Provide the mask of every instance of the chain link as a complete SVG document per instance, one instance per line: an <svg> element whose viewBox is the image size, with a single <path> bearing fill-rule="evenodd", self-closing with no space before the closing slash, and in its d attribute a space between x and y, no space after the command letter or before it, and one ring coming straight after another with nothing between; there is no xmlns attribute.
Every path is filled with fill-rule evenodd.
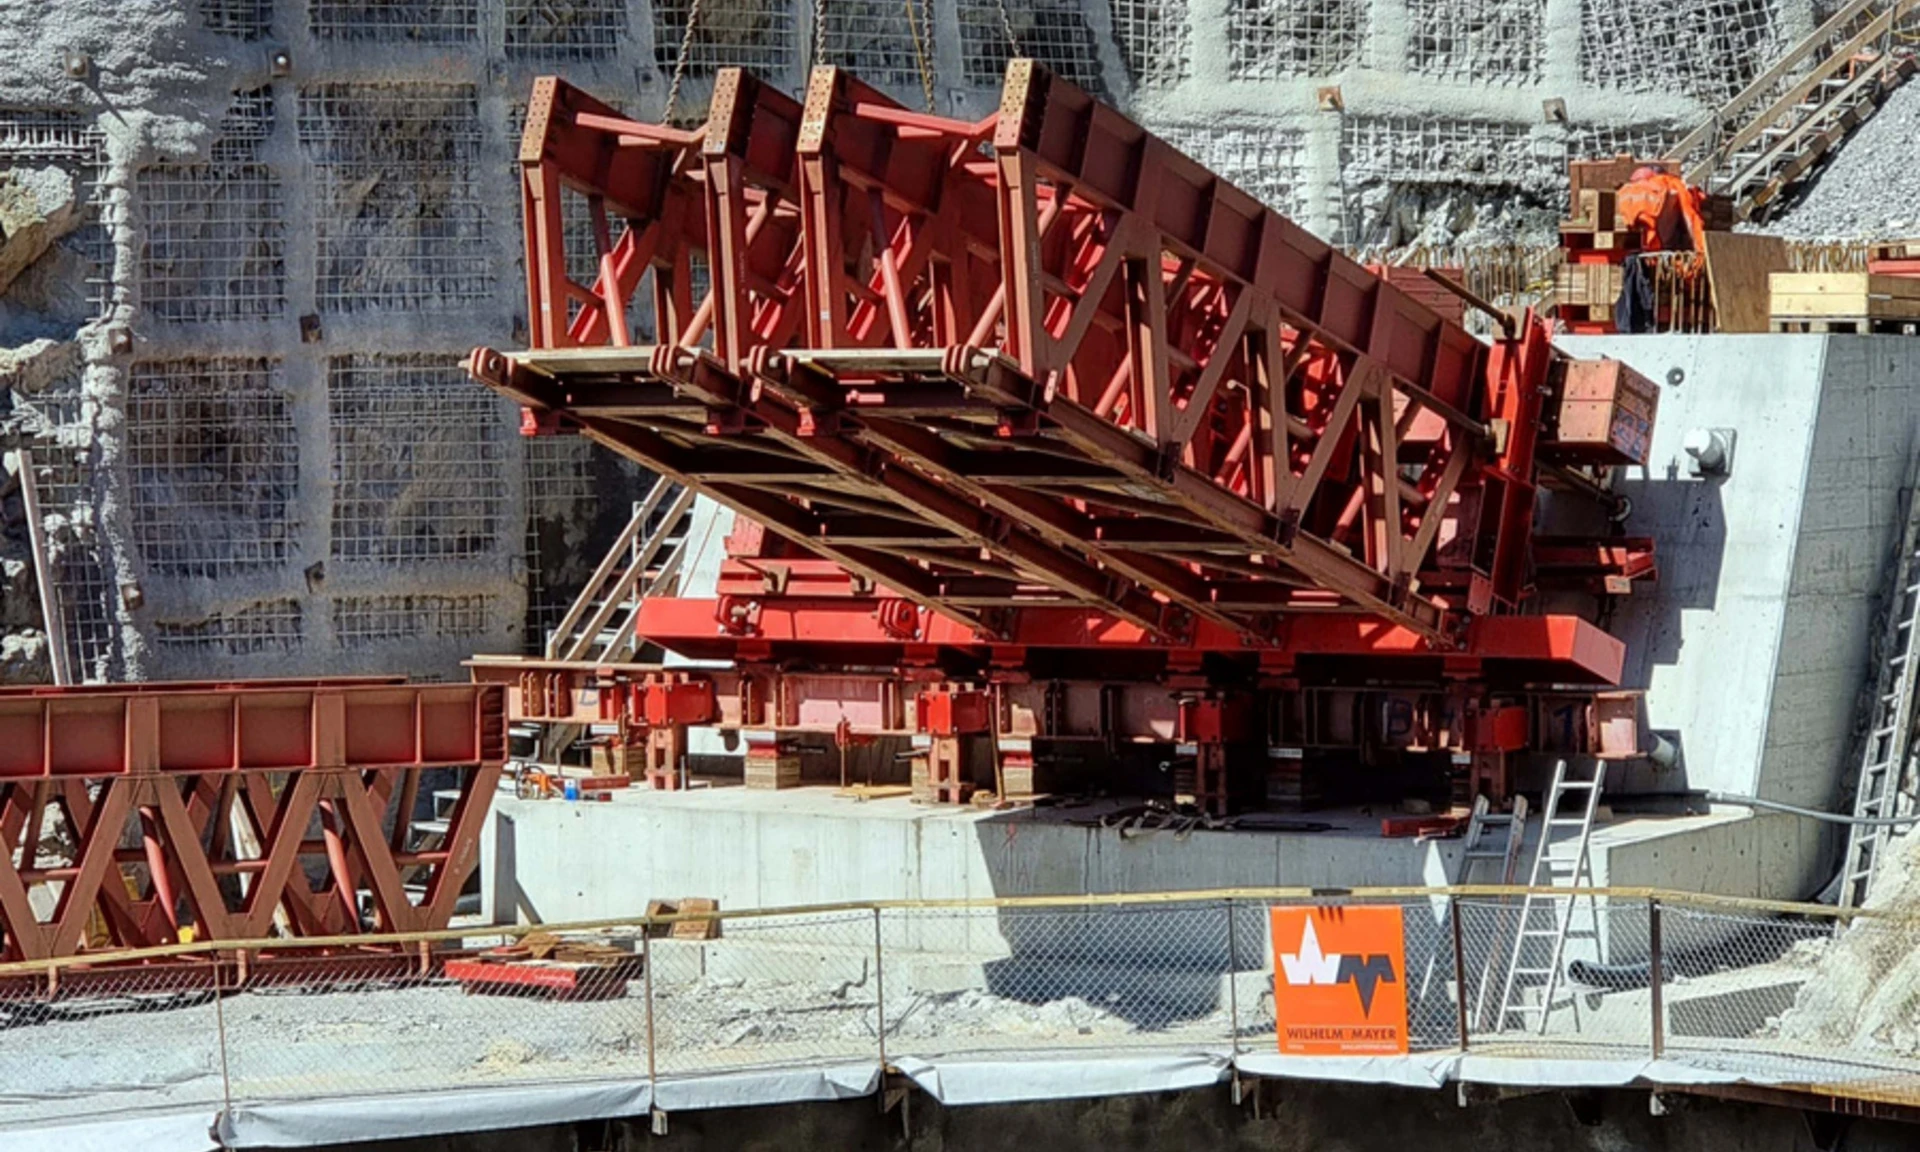
<svg viewBox="0 0 1920 1152"><path fill-rule="evenodd" d="M692 0L688 13L688 18L674 67L662 119L662 124L671 124L689 60L702 9L702 0Z"/></svg>
<svg viewBox="0 0 1920 1152"><path fill-rule="evenodd" d="M927 112L931 113L936 110L933 52L933 31L930 8L930 0L921 0L917 20L916 15L915 0L903 0L913 44Z"/></svg>
<svg viewBox="0 0 1920 1152"><path fill-rule="evenodd" d="M826 0L815 0L813 8L813 24L808 73L814 68L829 64L827 42L826 17Z"/></svg>
<svg viewBox="0 0 1920 1152"><path fill-rule="evenodd" d="M1005 0L996 0L997 7L1003 30L1008 42L1011 57L1017 58L1022 55L1018 39L1015 32Z"/></svg>

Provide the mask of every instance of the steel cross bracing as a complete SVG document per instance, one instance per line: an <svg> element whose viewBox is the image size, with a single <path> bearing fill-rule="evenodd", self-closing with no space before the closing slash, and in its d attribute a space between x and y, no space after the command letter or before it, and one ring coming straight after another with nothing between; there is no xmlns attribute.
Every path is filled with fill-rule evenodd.
<svg viewBox="0 0 1920 1152"><path fill-rule="evenodd" d="M264 681L0 689L0 961L38 960L89 951L152 947L185 940L255 940L269 935L335 937L373 929L392 932L444 928L478 857L479 837L505 755L505 693L498 685L415 685L371 678L354 680ZM436 769L435 792L449 792L444 829L424 845L411 838L416 800Z"/></svg>
<svg viewBox="0 0 1920 1152"><path fill-rule="evenodd" d="M988 642L1016 640L1021 617L1059 608L1095 614L1165 646L1274 644L1285 620L1329 611L1389 623L1437 651L1469 643L1472 619L1515 610L1532 591L1530 543L1541 418L1554 358L1540 324L1490 347L1042 67L1016 60L998 114L972 123L907 111L838 69L816 69L802 106L735 69L720 74L708 125L692 134L628 121L558 80L538 82L523 144L534 349L516 354L477 349L472 373L526 406L533 431L577 430L719 500L854 579L853 592L890 592L919 608L893 630L910 640L943 615ZM565 276L561 189L584 196L601 256L592 287ZM655 301L656 343L631 347L628 318L643 288ZM710 289L697 303L689 292L697 256L708 261Z"/></svg>

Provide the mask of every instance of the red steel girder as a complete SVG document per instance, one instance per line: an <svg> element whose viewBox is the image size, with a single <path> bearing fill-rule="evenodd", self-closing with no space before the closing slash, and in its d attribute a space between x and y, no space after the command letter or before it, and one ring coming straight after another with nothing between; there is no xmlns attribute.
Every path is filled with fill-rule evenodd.
<svg viewBox="0 0 1920 1152"><path fill-rule="evenodd" d="M587 327L593 299L611 317L626 290L604 241L603 273L565 341L539 329L531 353L475 352L472 373L527 406L542 431L568 425L696 487L854 575L856 596L887 590L991 638L1013 635L1021 613L1047 608L1093 609L1173 645L1204 627L1240 646L1272 644L1283 619L1300 613L1361 610L1443 648L1461 643L1469 617L1516 608L1529 594L1536 430L1552 352L1538 323L1491 348L1041 67L1015 61L997 114L975 124L910 112L837 69L816 70L803 109L740 72L723 72L710 123L698 134L640 127L602 110L544 121L545 147L524 150L528 187L594 185L556 156L678 149L643 173L667 194L604 190L600 202L624 205L628 237L656 227L648 212L701 201L706 229L681 228L681 245L710 259L714 287L691 326L650 351ZM529 218L530 245L558 251L558 225ZM554 102L587 109L586 99L558 85Z"/></svg>
<svg viewBox="0 0 1920 1152"><path fill-rule="evenodd" d="M160 684L0 691L0 959L32 960L177 942L189 926L199 940L255 939L278 929L298 937L360 932L362 892L381 931L412 931L444 927L477 860L479 835L505 758L505 693L495 685L412 685L368 680ZM439 843L416 848L408 835L425 771L451 769L457 796ZM57 883L59 895L45 916L35 910L33 888ZM55 829L65 833L62 849L48 850Z"/></svg>

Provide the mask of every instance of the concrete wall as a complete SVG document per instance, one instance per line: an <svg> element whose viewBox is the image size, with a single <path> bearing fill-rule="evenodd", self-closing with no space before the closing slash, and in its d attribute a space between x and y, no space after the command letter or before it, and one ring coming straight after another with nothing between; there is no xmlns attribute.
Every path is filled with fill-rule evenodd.
<svg viewBox="0 0 1920 1152"><path fill-rule="evenodd" d="M1852 729L1894 540L1898 485L1920 407L1920 347L1898 337L1735 336L1566 338L1561 345L1578 356L1616 356L1660 382L1678 369L1682 381L1663 387L1651 465L1623 472L1616 487L1635 501L1627 530L1656 538L1660 568L1659 585L1626 601L1613 627L1629 646L1627 685L1647 689L1646 723L1677 746L1680 759L1671 769L1641 765L1622 784L1646 792L1719 790L1820 806L1843 800L1852 765ZM1692 478L1680 445L1690 428L1732 429L1736 435L1732 474L1723 478Z"/></svg>

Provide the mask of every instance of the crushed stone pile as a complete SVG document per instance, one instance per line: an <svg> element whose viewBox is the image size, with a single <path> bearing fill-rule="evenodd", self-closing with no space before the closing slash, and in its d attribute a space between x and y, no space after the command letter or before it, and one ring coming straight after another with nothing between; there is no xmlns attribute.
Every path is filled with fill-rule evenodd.
<svg viewBox="0 0 1920 1152"><path fill-rule="evenodd" d="M1920 164L1914 163L1916 142L1920 142L1920 83L1910 82L1891 94L1875 115L1859 128L1842 144L1828 166L1816 177L1802 199L1784 215L1759 230L1784 237L1816 239L1890 239L1920 236Z"/></svg>
<svg viewBox="0 0 1920 1152"><path fill-rule="evenodd" d="M1911 918L1863 917L1857 919L1823 952L1813 976L1801 989L1792 1008L1780 1019L1779 1035L1783 1039L1825 1048L1858 1048L1920 1057L1920 828L1889 840L1881 849L1880 870L1865 908L1901 914Z"/></svg>

